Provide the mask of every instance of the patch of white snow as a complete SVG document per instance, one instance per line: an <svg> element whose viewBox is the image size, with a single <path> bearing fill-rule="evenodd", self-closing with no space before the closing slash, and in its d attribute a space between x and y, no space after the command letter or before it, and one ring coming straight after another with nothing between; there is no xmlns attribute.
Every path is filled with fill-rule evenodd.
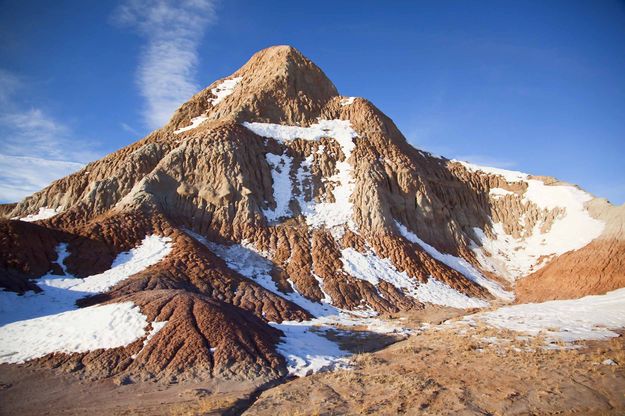
<svg viewBox="0 0 625 416"><path fill-rule="evenodd" d="M148 323L146 318L132 302L125 302L94 306L12 323L0 327L0 363L22 363L54 352L75 353L85 352L103 348L113 348L127 345L145 335L145 328Z"/></svg>
<svg viewBox="0 0 625 416"><path fill-rule="evenodd" d="M470 171L479 172L501 176L508 182L525 182L528 188L519 200L523 203L536 205L539 209L548 210L562 209L563 211L553 222L548 231L542 233L543 224L538 222L533 229L527 230L522 238L515 238L505 232L502 224L493 223L491 227L494 238L488 238L483 230L475 229L479 241L474 250L482 266L507 278L512 281L536 271L545 265L551 258L572 250L580 249L599 236L603 231L605 223L590 216L584 204L592 199L591 195L572 185L546 185L542 180L532 179L525 173L475 165L464 162L459 162ZM501 192L500 188L493 188L490 192L495 198L511 194ZM486 255L485 250L492 256Z"/></svg>
<svg viewBox="0 0 625 416"><path fill-rule="evenodd" d="M474 172L481 172L483 173L501 176L508 182L517 182L526 180L528 178L528 174L522 172L503 169L491 167L487 167L478 165L463 161L455 160L450 161L459 163L464 166L468 170Z"/></svg>
<svg viewBox="0 0 625 416"><path fill-rule="evenodd" d="M28 222L32 222L51 218L58 214L62 212L63 208L62 206L54 209L53 208L43 207L39 208L38 213L34 214L30 214L25 217L18 219L21 221Z"/></svg>
<svg viewBox="0 0 625 416"><path fill-rule="evenodd" d="M253 244L243 241L242 244L233 244L228 246L210 242L202 236L187 229L187 233L201 243L207 246L212 252L225 261L229 268L254 281L264 288L277 295L292 302L306 310L315 316L322 316L337 313L337 309L328 304L313 302L300 294L296 291L289 293L285 293L279 290L271 275L273 263L256 250Z"/></svg>
<svg viewBox="0 0 625 416"><path fill-rule="evenodd" d="M492 295L506 300L510 300L514 299L514 294L503 289L500 285L485 277L467 261L461 258L446 253L442 253L432 246L426 243L400 223L395 220L395 223L402 236L404 236L407 240L420 246L431 256L449 267L457 271L474 282L487 289Z"/></svg>
<svg viewBox="0 0 625 416"><path fill-rule="evenodd" d="M314 331L310 323L306 322L285 321L279 324L275 323L271 323L272 326L282 331L285 335L277 346L278 352L285 357L289 374L300 377L306 376L313 373L321 371L325 371L347 366L347 361L345 358L349 353L340 349L337 344Z"/></svg>
<svg viewBox="0 0 625 416"><path fill-rule="evenodd" d="M79 279L68 274L63 260L68 256L66 243L57 245L57 261L66 275L60 276L50 274L43 276L34 282L43 290L39 293L29 291L22 295L11 292L0 291L0 337L3 341L0 345L0 362L14 363L36 358L55 351L69 352L83 352L100 348L110 348L125 345L145 335L146 317L130 302L76 309L76 301L85 296L103 292L119 282L162 260L171 250L170 237L147 236L138 247L118 255L111 268L103 273ZM159 323L153 323L153 327L158 327Z"/></svg>
<svg viewBox="0 0 625 416"><path fill-rule="evenodd" d="M174 131L174 134L179 134L183 132L191 130L197 127L201 124L206 120L208 119L208 117L204 115L202 115L191 119L191 125L184 127L178 129Z"/></svg>
<svg viewBox="0 0 625 416"><path fill-rule="evenodd" d="M389 260L380 258L372 252L361 253L352 248L346 248L341 251L342 256L343 270L350 275L356 278L367 281L376 287L382 279L409 295L422 302L458 308L478 308L488 306L486 301L470 297L454 289L430 276L426 283L421 283L404 272L399 272Z"/></svg>
<svg viewBox="0 0 625 416"><path fill-rule="evenodd" d="M271 168L273 187L273 194L276 205L276 209L269 209L263 210L264 214L268 221L274 221L289 216L291 213L289 206L292 196L292 184L290 176L290 172L292 163L292 158L285 154L281 155L267 153L266 156L267 161Z"/></svg>
<svg viewBox="0 0 625 416"><path fill-rule="evenodd" d="M499 199L504 197L508 195L515 195L515 193L511 191L501 188L491 188L489 192L489 195L495 199Z"/></svg>
<svg viewBox="0 0 625 416"><path fill-rule="evenodd" d="M620 336L613 331L625 327L625 287L602 295L594 295L572 300L557 300L540 303L521 304L503 307L494 311L479 313L463 319L464 322L470 322L481 321L492 326L529 334L533 336L541 334L549 340L561 340L567 342L572 342L582 340L599 340Z"/></svg>
<svg viewBox="0 0 625 416"><path fill-rule="evenodd" d="M300 206L308 224L313 227L320 227L324 225L329 228L347 224L351 228L355 227L352 220L352 204L350 198L355 186L354 180L351 174L352 168L348 161L355 146L353 139L359 135L352 129L350 120L320 120L309 127L289 126L267 123L255 123L243 122L244 126L260 136L274 139L281 142L287 142L297 139L315 141L325 137L335 139L341 148L346 160L336 163L337 173L327 180L335 184L332 193L336 202L310 202L303 204L300 200Z"/></svg>
<svg viewBox="0 0 625 416"><path fill-rule="evenodd" d="M210 100L210 103L214 106L218 105L221 102L228 96L232 94L235 88L242 79L242 77L237 77L225 80L216 87L210 90L216 97Z"/></svg>

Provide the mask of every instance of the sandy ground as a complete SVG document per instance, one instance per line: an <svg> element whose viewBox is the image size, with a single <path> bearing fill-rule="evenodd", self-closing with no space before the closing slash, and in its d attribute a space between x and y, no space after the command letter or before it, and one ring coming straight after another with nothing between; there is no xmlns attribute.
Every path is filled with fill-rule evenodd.
<svg viewBox="0 0 625 416"><path fill-rule="evenodd" d="M28 368L24 366L16 366L0 365L0 415L192 415L200 414L213 415L220 415L227 411L247 403L247 399L252 395L257 386L248 383L226 382L187 383L163 385L155 383L138 383L118 386L111 379L94 382L77 379L74 375L60 374L52 370Z"/></svg>
<svg viewBox="0 0 625 416"><path fill-rule="evenodd" d="M488 328L476 328L461 334L448 330L440 331L434 330L418 335L376 353L360 354L354 358L355 368L301 378L266 391L259 398L244 414L249 415L289 414L294 415L355 415L360 414L393 415L399 414L442 415L546 415L554 414L613 415L625 415L625 341L622 336L608 341L588 342L576 349L546 350L542 339L519 339L517 333L503 332ZM617 365L601 364L607 359L612 359Z"/></svg>

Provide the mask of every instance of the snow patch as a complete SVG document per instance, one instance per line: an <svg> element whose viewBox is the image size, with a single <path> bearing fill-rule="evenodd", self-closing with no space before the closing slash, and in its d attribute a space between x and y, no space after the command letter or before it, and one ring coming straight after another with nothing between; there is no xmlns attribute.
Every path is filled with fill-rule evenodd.
<svg viewBox="0 0 625 416"><path fill-rule="evenodd" d="M297 139L301 139L311 141L316 141L322 138L333 138L350 154L354 147L353 138L358 136L352 128L349 120L336 120L320 120L316 123L308 127L293 126L267 123L251 122L243 122L244 126L258 135L263 137L272 138L280 142L288 142Z"/></svg>
<svg viewBox="0 0 625 416"><path fill-rule="evenodd" d="M290 374L297 376L304 376L316 372L349 367L347 357L352 354L341 349L334 343L322 335L329 331L335 331L344 332L349 331L353 327L366 328L366 331L381 334L392 334L402 336L410 335L411 331L388 322L373 317L377 314L373 311L345 311L337 310L336 314L318 317L308 321L299 322L291 321L285 321L279 324L269 323L273 326L283 331L285 335L276 349L287 359L287 368ZM351 333L355 336L366 333L361 331Z"/></svg>
<svg viewBox="0 0 625 416"><path fill-rule="evenodd" d="M562 209L563 211L553 222L548 231L542 233L543 223L537 223L533 229L525 230L525 236L517 239L506 233L502 224L494 222L491 227L493 238L487 237L482 229L474 229L478 238L478 246L472 248L482 266L507 278L512 281L534 272L544 266L552 258L569 251L582 248L600 235L606 225L601 221L591 217L584 204L592 199L591 195L572 185L546 185L542 180L532 179L525 173L485 167L463 162L458 162L471 171L501 176L509 182L524 182L528 186L522 197L518 196L523 204L535 204L539 209L548 210ZM490 190L490 194L496 197L504 196L499 187ZM492 255L490 257L484 251Z"/></svg>
<svg viewBox="0 0 625 416"><path fill-rule="evenodd" d="M340 349L337 344L329 340L323 336L314 332L313 328L310 323L304 322L286 321L279 324L275 323L271 323L272 326L282 331L285 335L278 344L277 351L287 359L287 369L289 374L300 377L306 376L316 372L329 370L347 366L347 361L345 358L349 353Z"/></svg>
<svg viewBox="0 0 625 416"><path fill-rule="evenodd" d="M68 274L64 262L68 254L67 245L63 243L57 246L57 262L64 272L64 276L49 274L34 281L43 291L39 293L29 291L22 295L11 292L0 291L0 339L11 341L0 344L0 362L20 362L39 357L55 351L72 352L81 352L101 348L110 348L125 345L145 335L146 319L131 302L76 309L76 301L88 295L104 292L121 281L160 261L170 252L172 247L170 237L146 236L138 247L118 255L114 261L111 269L99 274L80 279Z"/></svg>
<svg viewBox="0 0 625 416"><path fill-rule="evenodd" d="M210 103L214 106L218 105L221 102L228 96L232 94L235 88L242 79L242 77L237 77L225 80L216 87L210 90L216 97L210 100Z"/></svg>
<svg viewBox="0 0 625 416"><path fill-rule="evenodd" d="M395 223L402 236L411 242L417 244L431 256L449 267L457 271L472 281L485 288L493 295L506 300L510 300L514 299L514 294L505 290L498 284L490 280L485 277L467 261L463 259L450 254L442 253L432 246L426 243L400 223L395 220Z"/></svg>
<svg viewBox="0 0 625 416"><path fill-rule="evenodd" d="M305 208L311 203L306 200L312 201L314 192L311 175L312 168L314 160L314 155L311 154L302 161L297 171L296 176L298 187L298 193L297 200L301 211L303 212ZM325 146L319 146L320 149Z"/></svg>
<svg viewBox="0 0 625 416"><path fill-rule="evenodd" d="M144 341L143 345L146 346L153 337L161 330L165 327L168 322L169 321L162 321L156 322L156 321L151 323L152 328Z"/></svg>
<svg viewBox="0 0 625 416"><path fill-rule="evenodd" d="M335 202L310 202L301 207L306 219L307 224L315 229L325 225L328 229L345 225L354 230L356 227L352 219L353 205L350 199L355 187L355 182L351 174L352 168L350 164L346 161L337 161L336 164L337 173L327 180L334 183L334 187L332 191Z"/></svg>
<svg viewBox="0 0 625 416"><path fill-rule="evenodd" d="M113 262L111 268L105 272L87 277L83 279L69 278L63 278L56 276L43 277L38 280L37 284L43 289L54 287L80 293L101 293L108 290L118 283L150 266L159 262L171 252L172 246L170 243L171 238L152 235L145 237L139 246L128 251L120 253ZM62 259L66 256L66 246L62 246L65 252Z"/></svg>
<svg viewBox="0 0 625 416"><path fill-rule="evenodd" d="M292 214L289 206L292 196L292 185L290 176L290 172L292 163L292 158L285 154L279 155L268 153L266 155L267 161L271 168L273 187L273 194L276 204L276 208L263 210L263 212L268 221L274 221Z"/></svg>
<svg viewBox="0 0 625 416"><path fill-rule="evenodd" d="M472 172L478 172L495 175L502 176L506 181L511 182L516 182L523 181L528 179L528 174L522 172L503 169L491 167L487 167L474 164L463 161L455 160L451 160L451 162L459 163L465 167L468 170Z"/></svg>
<svg viewBox="0 0 625 416"><path fill-rule="evenodd" d="M228 246L211 242L202 236L187 229L187 233L201 243L208 247L212 252L225 261L229 268L254 281L261 286L271 292L298 305L315 316L323 316L338 313L337 309L328 304L314 302L301 295L294 288L294 292L288 293L281 292L278 288L271 275L273 264L267 257L267 255L258 251L253 244L245 241L240 244L233 244Z"/></svg>
<svg viewBox="0 0 625 416"><path fill-rule="evenodd" d="M498 328L502 328L525 333L534 336L541 334L548 340L561 340L567 342L572 342L582 340L600 340L620 336L614 330L625 327L625 287L602 295L595 295L573 300L558 300L539 303L522 304L503 307L491 312L485 312L463 318L463 322L473 323L478 320Z"/></svg>
<svg viewBox="0 0 625 416"><path fill-rule="evenodd" d="M354 102L357 97L348 97L340 100L340 105L343 106L348 106L354 103Z"/></svg>
<svg viewBox="0 0 625 416"><path fill-rule="evenodd" d="M214 106L218 105L221 102L228 96L232 94L236 86L242 79L242 77L236 77L236 78L225 80L210 91L217 97L208 100ZM195 117L191 119L191 125L184 127L178 129L174 131L174 134L178 134L194 129L208 119L208 115L202 114L201 116Z"/></svg>
<svg viewBox="0 0 625 416"><path fill-rule="evenodd" d="M501 188L491 188L489 192L490 196L495 199L499 199L504 197L508 195L515 195L515 193L511 191Z"/></svg>
<svg viewBox="0 0 625 416"><path fill-rule="evenodd" d="M144 336L147 319L132 302L124 302L105 305L100 305L22 321L14 322L0 327L0 363L20 363L47 355L54 352L73 353L80 353L105 348L113 348L127 345Z"/></svg>
<svg viewBox="0 0 625 416"><path fill-rule="evenodd" d="M61 206L56 208L40 207L38 213L34 214L30 214L25 217L19 219L21 221L27 222L31 222L48 219L55 216L63 211L63 207ZM12 218L17 219L19 218Z"/></svg>
<svg viewBox="0 0 625 416"><path fill-rule="evenodd" d="M600 235L605 225L602 221L592 218L583 208L583 204L579 204L576 208L573 204L567 206L565 214L553 222L549 230L543 234L541 230L543 223L539 222L530 230L526 230L526 235L520 238L516 238L506 233L502 223L493 223L491 227L492 238L488 237L480 228L473 228L477 238L478 246L474 246L473 250L482 265L512 280L525 276L538 270L548 263L552 258L573 250L582 248ZM487 256L485 252L489 252L492 256Z"/></svg>
<svg viewBox="0 0 625 416"><path fill-rule="evenodd" d="M181 128L174 131L174 134L179 134L183 132L190 131L188 130L194 129L204 122L204 121L208 119L208 117L204 115L202 115L191 119L191 125L184 127Z"/></svg>
<svg viewBox="0 0 625 416"><path fill-rule="evenodd" d="M343 270L351 276L368 282L376 286L383 280L393 285L408 295L422 302L458 308L478 308L488 306L487 302L480 299L472 298L429 276L427 283L421 283L404 272L399 272L389 260L380 258L372 252L361 253L352 248L346 248L341 251L342 256Z"/></svg>
<svg viewBox="0 0 625 416"><path fill-rule="evenodd" d="M356 228L352 220L352 205L350 198L353 192L355 185L352 175L352 168L348 161L355 146L353 139L359 135L352 129L350 120L320 120L309 127L289 126L267 123L255 123L244 122L243 125L254 133L263 137L272 138L283 143L298 139L315 141L325 137L335 139L340 146L345 157L344 161L336 163L337 173L326 180L334 183L332 194L336 202L305 202L302 197L298 202L309 226L317 228L323 226L330 228L346 224L352 228ZM299 174L304 175L304 170ZM325 151L320 147L319 151Z"/></svg>

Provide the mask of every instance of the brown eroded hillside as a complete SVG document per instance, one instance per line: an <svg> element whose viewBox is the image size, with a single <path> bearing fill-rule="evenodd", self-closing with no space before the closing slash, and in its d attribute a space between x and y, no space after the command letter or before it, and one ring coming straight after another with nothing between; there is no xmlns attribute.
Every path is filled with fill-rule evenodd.
<svg viewBox="0 0 625 416"><path fill-rule="evenodd" d="M160 380L236 379L265 383L331 366L327 355L298 355L288 340L310 335L333 352L334 345L311 332L301 333L301 321L366 327L374 316L419 310L431 305L470 310L513 301L515 290L520 301L578 297L624 287L622 255L622 209L602 204L577 187L556 180L439 158L410 146L392 121L364 97L342 97L323 71L293 47L277 46L260 51L235 73L208 86L180 107L164 127L15 204L2 207L0 227L0 286L25 297L10 295L22 319L6 317L15 344L7 345L4 364L59 369L92 379ZM61 346L30 337L22 317L35 318L33 325L49 325L58 315L29 313L27 304L46 311L48 298L55 313L96 313L106 306L130 305L121 327L132 318L138 321L135 336L87 347ZM566 287L561 289L563 271L569 271ZM43 294L32 299L33 289Z"/></svg>

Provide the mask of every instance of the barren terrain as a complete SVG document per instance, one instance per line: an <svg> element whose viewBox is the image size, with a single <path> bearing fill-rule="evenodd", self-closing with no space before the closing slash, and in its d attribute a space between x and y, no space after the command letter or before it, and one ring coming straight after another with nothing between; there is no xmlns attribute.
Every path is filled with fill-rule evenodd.
<svg viewBox="0 0 625 416"><path fill-rule="evenodd" d="M305 415L374 414L390 415L403 414L460 415L546 415L551 414L622 415L625 411L625 343L622 337L607 341L585 343L574 349L543 349L540 339L519 339L518 334L485 328L477 328L461 335L450 330L432 330L399 343L376 353L364 353L353 358L355 368L301 378L264 392L244 415L298 414ZM607 360L612 360L615 364L609 366Z"/></svg>
<svg viewBox="0 0 625 416"><path fill-rule="evenodd" d="M267 415L286 414L297 415L426 414L439 415L548 415L552 414L621 415L625 409L625 341L622 335L607 341L586 341L570 345L562 343L549 344L541 337L526 337L519 333L480 325L469 327L439 324L447 319L461 316L462 311L446 308L429 307L422 311L386 316L387 320L414 328L428 328L408 337L381 337L377 334L367 338L329 336L354 353L349 368L283 380L265 385L236 381L219 381L169 383L141 382L124 384L121 379L107 379L94 382L34 366L0 366L0 414L41 415L235 415Z"/></svg>

